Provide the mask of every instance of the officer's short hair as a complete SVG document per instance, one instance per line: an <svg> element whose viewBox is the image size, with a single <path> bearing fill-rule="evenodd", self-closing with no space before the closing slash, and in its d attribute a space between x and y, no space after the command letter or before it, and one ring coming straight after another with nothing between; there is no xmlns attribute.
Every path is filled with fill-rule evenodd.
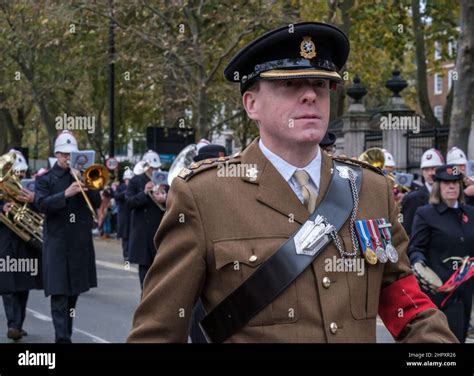
<svg viewBox="0 0 474 376"><path fill-rule="evenodd" d="M435 181L433 184L429 199L429 204L433 204L437 205L444 201L442 201L440 185L440 181ZM457 180L458 183L460 187L460 191L459 195L458 200L460 204L465 204L465 197L464 190L462 182L462 180Z"/></svg>
<svg viewBox="0 0 474 376"><path fill-rule="evenodd" d="M258 92L260 89L260 84L261 80L256 80L244 91L249 91Z"/></svg>

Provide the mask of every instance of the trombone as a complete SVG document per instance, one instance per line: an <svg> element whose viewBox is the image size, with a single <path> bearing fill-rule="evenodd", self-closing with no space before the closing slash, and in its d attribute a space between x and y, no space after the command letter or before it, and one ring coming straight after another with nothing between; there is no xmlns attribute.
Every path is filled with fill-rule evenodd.
<svg viewBox="0 0 474 376"><path fill-rule="evenodd" d="M86 188L93 190L98 190L103 189L109 180L109 173L107 169L104 165L98 164L93 164L86 169L83 173L84 182L81 181L75 171L75 169L70 166L70 170L71 174L79 185L81 192L92 215L94 221L98 223L98 218L89 198L84 190L82 186L85 185ZM70 164L70 161L67 162Z"/></svg>

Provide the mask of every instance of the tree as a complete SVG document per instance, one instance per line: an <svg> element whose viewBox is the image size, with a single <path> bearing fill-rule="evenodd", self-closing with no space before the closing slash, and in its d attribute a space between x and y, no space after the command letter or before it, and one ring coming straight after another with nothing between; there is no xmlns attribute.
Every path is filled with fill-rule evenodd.
<svg viewBox="0 0 474 376"><path fill-rule="evenodd" d="M459 36L456 66L457 80L454 81L453 102L453 106L451 116L451 125L448 143L448 147L457 146L463 150L467 150L468 146L469 135L472 130L472 122L474 99L473 101L474 90L474 3L469 0L461 0L460 27L461 31Z"/></svg>
<svg viewBox="0 0 474 376"><path fill-rule="evenodd" d="M412 10L413 30L415 38L416 55L417 65L417 90L420 108L427 121L434 126L439 126L441 125L437 118L435 117L429 101L428 93L427 78L426 56L425 43L423 29L424 26L421 20L420 11L420 0L412 0Z"/></svg>

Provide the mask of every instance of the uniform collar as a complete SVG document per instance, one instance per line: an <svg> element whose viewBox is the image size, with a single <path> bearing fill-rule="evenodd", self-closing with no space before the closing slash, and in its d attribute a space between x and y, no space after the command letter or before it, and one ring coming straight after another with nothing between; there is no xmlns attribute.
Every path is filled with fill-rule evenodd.
<svg viewBox="0 0 474 376"><path fill-rule="evenodd" d="M312 180L315 185L319 188L320 183L321 171L321 152L318 147L317 155L309 164L302 168L299 168L289 163L276 154L269 150L263 143L260 138L258 145L260 149L265 156L272 164L275 168L282 176L287 183L292 178L296 170L304 170L308 173Z"/></svg>
<svg viewBox="0 0 474 376"><path fill-rule="evenodd" d="M241 164L250 168L254 168L258 171L253 179L242 175L241 179L247 182L258 186L257 191L256 200L268 206L289 218L294 218L295 221L302 224L308 219L309 214L306 208L294 193L289 184L265 156L259 146L259 136L241 153L240 160ZM323 199L331 178L332 158L324 152L320 152L321 158L319 193L316 205Z"/></svg>
<svg viewBox="0 0 474 376"><path fill-rule="evenodd" d="M65 169L61 168L57 162L56 162L51 170L52 173L56 176L61 177L67 174L69 174L70 170L69 168Z"/></svg>
<svg viewBox="0 0 474 376"><path fill-rule="evenodd" d="M441 203L435 205L435 207L440 214L442 214L448 210L449 209L454 209L452 210L459 209L463 210L462 206L458 203L460 202L458 201L456 206L453 208L450 207L443 202L439 202Z"/></svg>

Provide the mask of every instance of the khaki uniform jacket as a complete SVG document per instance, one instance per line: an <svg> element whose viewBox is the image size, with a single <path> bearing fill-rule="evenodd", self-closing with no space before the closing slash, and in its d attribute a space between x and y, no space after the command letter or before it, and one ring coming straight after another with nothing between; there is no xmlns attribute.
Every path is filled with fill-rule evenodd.
<svg viewBox="0 0 474 376"><path fill-rule="evenodd" d="M291 236L309 218L309 213L279 173L260 151L257 138L241 155L229 159L228 170L230 174L241 166L258 169L256 176L224 177L216 162L202 165L187 179L177 178L173 181L167 201L167 210L155 238L157 255L145 279L142 300L135 314L128 342L186 342L194 305L200 296L207 313L241 284ZM291 285L238 332L226 342L376 342L376 318L379 306L379 296L382 288L411 273L406 251L408 239L398 220L398 210L392 198L391 183L383 176L364 167L358 215L359 219L386 218L392 223L392 242L399 254L399 261L395 264L389 263L372 266L365 264L365 272L360 277L354 272L326 271L327 260L341 257L332 242ZM457 342L449 330L444 314L435 309L428 309L418 314L405 328L399 340L410 342ZM323 152L322 159L320 189L317 205L322 200L331 178L332 157ZM347 250L352 250L348 221L338 233Z"/></svg>

